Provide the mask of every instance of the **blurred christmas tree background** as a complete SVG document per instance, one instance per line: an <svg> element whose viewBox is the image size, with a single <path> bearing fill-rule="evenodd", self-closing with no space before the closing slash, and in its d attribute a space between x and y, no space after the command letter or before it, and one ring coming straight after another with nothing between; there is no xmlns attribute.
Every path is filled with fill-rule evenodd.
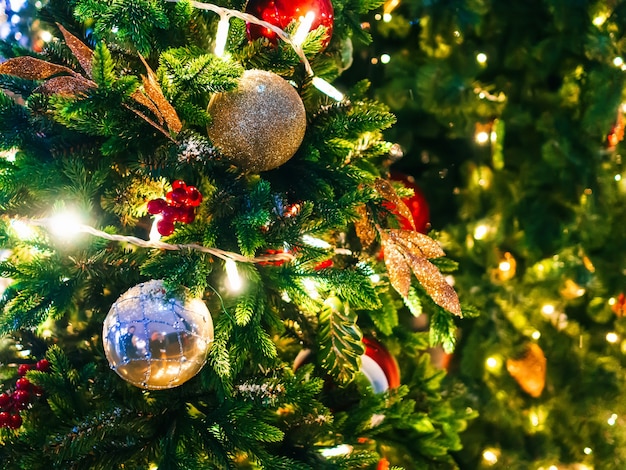
<svg viewBox="0 0 626 470"><path fill-rule="evenodd" d="M626 298L626 239L622 229L626 214L626 177L622 155L626 107L626 2L621 0L531 0L519 3L490 0L389 0L376 2L335 2L349 12L351 7L359 15L345 16L373 36L371 42L358 41L358 33L334 38L328 49L341 57L337 87L346 92L366 78L372 82L367 95L387 105L398 121L384 131L384 139L392 145L381 164L395 182L414 190L404 195L418 230L429 231L459 268L448 275L467 312L477 312L457 322L456 347L452 354L431 348L432 364L448 372L445 378L424 363L412 369L398 351L407 341L396 328L387 340L400 365L403 382L413 388L412 399L424 399L423 421L410 427L426 440L401 439L402 428L391 429L377 450L385 459L376 459L370 468L388 468L389 463L409 468L588 470L626 467L626 405L620 394L626 389ZM6 2L0 11L4 56L13 57L16 45L42 50L52 37L31 19L41 3ZM428 314L410 318L410 328L428 330ZM392 427L402 421L393 409L385 421ZM354 462L344 468L368 468L364 461ZM245 9L245 2L229 2L230 8ZM95 2L82 2L83 7L97 10ZM424 384L427 376L433 378L433 387ZM15 384L15 377L8 375L5 383ZM416 458L421 445L426 457Z"/></svg>
<svg viewBox="0 0 626 470"><path fill-rule="evenodd" d="M376 97L389 105L399 121L388 133L388 139L399 144L404 155L392 168L415 177L429 204L432 226L460 267L454 283L462 299L478 307L480 317L463 322L458 345L448 369L465 383L479 416L463 435L464 448L457 457L465 468L618 468L624 465L624 355L626 351L624 313L626 247L622 229L626 198L622 146L624 119L624 97L626 2L616 1L571 1L551 0L514 2L460 1L389 1L367 20L375 39L370 46L355 53L355 65L343 78L365 74L372 80Z"/></svg>

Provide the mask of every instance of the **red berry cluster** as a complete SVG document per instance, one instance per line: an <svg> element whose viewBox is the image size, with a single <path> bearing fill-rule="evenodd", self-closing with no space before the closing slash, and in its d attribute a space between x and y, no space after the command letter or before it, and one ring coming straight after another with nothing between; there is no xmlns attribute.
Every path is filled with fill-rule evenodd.
<svg viewBox="0 0 626 470"><path fill-rule="evenodd" d="M147 205L148 212L153 215L157 214L161 214L161 218L157 223L157 229L160 234L164 236L171 235L175 229L175 222L179 222L187 224L193 222L195 218L195 207L199 206L202 201L202 195L196 187L188 185L183 180L175 180L172 184L172 190L168 192L165 199L161 198L150 200Z"/></svg>
<svg viewBox="0 0 626 470"><path fill-rule="evenodd" d="M27 408L33 397L40 397L43 393L43 389L32 384L25 376L28 371L32 369L44 372L48 372L50 368L49 360L45 359L41 359L35 365L27 364L21 364L18 369L19 377L16 382L15 389L10 393L4 392L0 394L0 428L18 429L22 424L22 419L18 411Z"/></svg>

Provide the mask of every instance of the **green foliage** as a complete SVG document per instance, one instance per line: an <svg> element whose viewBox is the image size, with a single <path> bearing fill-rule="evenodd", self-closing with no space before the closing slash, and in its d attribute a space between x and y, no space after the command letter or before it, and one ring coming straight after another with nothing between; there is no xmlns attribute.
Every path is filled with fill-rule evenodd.
<svg viewBox="0 0 626 470"><path fill-rule="evenodd" d="M162 3L156 0L141 0L130 2L116 0L112 2L101 0L86 0L77 2L74 13L77 19L84 22L86 21L95 20L95 26L94 31L98 39L103 40L109 38L113 30L117 42L142 54L147 55L151 52L153 43L156 37L169 27L169 19L164 10Z"/></svg>
<svg viewBox="0 0 626 470"><path fill-rule="evenodd" d="M1 150L10 150L15 147L21 147L30 138L26 135L29 124L29 115L26 109L18 104L4 93L0 93L0 130L3 136Z"/></svg>
<svg viewBox="0 0 626 470"><path fill-rule="evenodd" d="M318 341L320 345L319 356L320 364L340 383L350 382L359 368L360 357L365 350L361 341L362 335L356 324L356 316L350 312L348 305L341 302L337 297L328 299L319 314L319 337Z"/></svg>

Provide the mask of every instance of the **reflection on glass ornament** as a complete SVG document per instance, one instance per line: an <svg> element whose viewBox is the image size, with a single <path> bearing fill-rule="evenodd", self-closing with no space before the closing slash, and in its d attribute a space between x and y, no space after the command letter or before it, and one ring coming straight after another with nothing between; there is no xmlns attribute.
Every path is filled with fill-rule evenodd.
<svg viewBox="0 0 626 470"><path fill-rule="evenodd" d="M400 373L398 365L395 359L383 345L375 339L364 337L362 340L366 347L365 353L361 357L361 371L366 377L371 384L375 393L381 393L386 391L391 388L396 388L400 386Z"/></svg>
<svg viewBox="0 0 626 470"><path fill-rule="evenodd" d="M103 338L105 354L112 369L125 380L138 387L146 389L164 389L176 387L195 376L206 362L206 356L214 336L212 318L207 307L200 299L172 297L167 293L162 280L153 280L133 287L120 296L112 306L104 322L103 329Z"/></svg>

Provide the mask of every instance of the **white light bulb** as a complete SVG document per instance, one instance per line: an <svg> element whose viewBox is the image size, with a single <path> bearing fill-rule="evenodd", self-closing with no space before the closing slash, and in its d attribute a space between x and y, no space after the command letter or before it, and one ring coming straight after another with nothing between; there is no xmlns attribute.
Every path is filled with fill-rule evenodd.
<svg viewBox="0 0 626 470"><path fill-rule="evenodd" d="M225 265L226 272L229 285L231 291L236 292L240 290L243 286L243 282L239 274L236 262L232 260L226 260Z"/></svg>
<svg viewBox="0 0 626 470"><path fill-rule="evenodd" d="M80 218L76 213L69 211L66 212L58 213L49 219L48 225L52 233L56 236L68 240L76 237L81 231L82 224Z"/></svg>
<svg viewBox="0 0 626 470"><path fill-rule="evenodd" d="M302 45L311 29L313 22L315 19L315 13L312 11L308 11L304 17L299 18L300 23L295 32L292 38L292 43L296 46L300 46Z"/></svg>
<svg viewBox="0 0 626 470"><path fill-rule="evenodd" d="M601 14L592 19L592 23L597 27L598 27L602 26L605 22L608 16Z"/></svg>
<svg viewBox="0 0 626 470"><path fill-rule="evenodd" d="M490 141L490 135L488 132L482 131L475 134L475 141L479 144L483 145Z"/></svg>
<svg viewBox="0 0 626 470"><path fill-rule="evenodd" d="M217 57L224 57L225 52L225 48L228 36L229 28L229 16L223 16L218 23L215 42L214 53Z"/></svg>
<svg viewBox="0 0 626 470"><path fill-rule="evenodd" d="M35 237L35 233L33 229L32 226L18 219L13 219L10 223L11 227L17 236L21 240L29 240Z"/></svg>
<svg viewBox="0 0 626 470"><path fill-rule="evenodd" d="M495 370L498 368L499 364L500 361L495 357L491 356L492 357L487 358L486 363L486 367L490 370Z"/></svg>
<svg viewBox="0 0 626 470"><path fill-rule="evenodd" d="M338 101L343 100L344 96L342 93L329 83L323 79L317 76L312 79L313 85L319 90L330 97Z"/></svg>
<svg viewBox="0 0 626 470"><path fill-rule="evenodd" d="M617 414L612 414L607 421L610 426L614 426L616 424L618 416Z"/></svg>
<svg viewBox="0 0 626 470"><path fill-rule="evenodd" d="M481 240L485 238L488 235L489 231L489 227L486 225L482 224L477 226L474 231L474 238L477 240Z"/></svg>
<svg viewBox="0 0 626 470"><path fill-rule="evenodd" d="M476 59L478 63L483 64L485 64L487 61L487 56L486 54L481 52L476 55Z"/></svg>
<svg viewBox="0 0 626 470"><path fill-rule="evenodd" d="M159 221L163 218L161 214L157 214L154 218L149 235L149 240L153 242L158 241L160 241L161 237L161 235L158 230L157 225Z"/></svg>
<svg viewBox="0 0 626 470"><path fill-rule="evenodd" d="M16 155L18 151L17 147L12 149L4 151L0 151L0 158L3 158L10 162L15 162L16 158Z"/></svg>
<svg viewBox="0 0 626 470"><path fill-rule="evenodd" d="M308 245L312 247L314 247L324 249L329 249L333 247L327 242L319 238L308 235L303 235L302 237L302 241Z"/></svg>
<svg viewBox="0 0 626 470"><path fill-rule="evenodd" d="M497 463L498 459L497 454L492 450L488 449L484 451L482 455L485 462L490 465L494 465Z"/></svg>
<svg viewBox="0 0 626 470"><path fill-rule="evenodd" d="M352 446L346 444L342 444L335 447L323 449L321 452L322 455L327 458L331 457L335 457L347 455L353 450Z"/></svg>

